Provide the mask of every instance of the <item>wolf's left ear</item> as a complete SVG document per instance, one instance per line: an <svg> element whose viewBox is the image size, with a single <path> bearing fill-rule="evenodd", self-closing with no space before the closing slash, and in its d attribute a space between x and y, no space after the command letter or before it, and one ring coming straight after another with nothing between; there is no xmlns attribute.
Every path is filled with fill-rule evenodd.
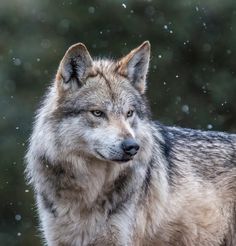
<svg viewBox="0 0 236 246"><path fill-rule="evenodd" d="M60 63L58 71L56 77L58 83L61 83L62 87L67 88L72 88L80 86L83 84L83 80L88 76L94 73L93 68L93 61L85 45L81 43L77 43L77 44L71 46L66 52L63 58Z"/></svg>
<svg viewBox="0 0 236 246"><path fill-rule="evenodd" d="M142 94L145 92L146 86L146 78L148 70L150 57L150 45L149 41L145 41L142 45L133 50L127 55L121 59L118 63L118 72L122 75L128 78L132 83L135 88Z"/></svg>

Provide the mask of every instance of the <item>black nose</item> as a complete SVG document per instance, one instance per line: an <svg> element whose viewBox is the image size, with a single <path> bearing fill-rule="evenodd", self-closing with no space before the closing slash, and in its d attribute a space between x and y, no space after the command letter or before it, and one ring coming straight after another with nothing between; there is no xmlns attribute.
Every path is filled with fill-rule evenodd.
<svg viewBox="0 0 236 246"><path fill-rule="evenodd" d="M135 140L131 138L127 139L122 142L122 148L126 154L128 154L130 156L134 156L137 152L139 150L139 146Z"/></svg>

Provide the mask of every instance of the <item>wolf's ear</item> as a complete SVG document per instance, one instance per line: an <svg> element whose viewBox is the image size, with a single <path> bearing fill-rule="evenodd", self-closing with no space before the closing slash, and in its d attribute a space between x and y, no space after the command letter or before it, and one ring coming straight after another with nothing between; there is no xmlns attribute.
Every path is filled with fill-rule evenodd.
<svg viewBox="0 0 236 246"><path fill-rule="evenodd" d="M81 43L77 43L77 44L71 46L66 52L63 58L60 63L59 68L57 72L56 79L59 84L65 88L68 88L77 86L77 87L82 85L83 84L83 80L88 76L93 74L94 72L93 65L93 61L85 45Z"/></svg>
<svg viewBox="0 0 236 246"><path fill-rule="evenodd" d="M128 77L128 78L132 83L135 88L142 94L145 92L146 86L146 78L148 70L150 57L150 45L149 41L145 41L145 42L135 49L133 50L127 55L121 59L118 63L118 72L122 75Z"/></svg>

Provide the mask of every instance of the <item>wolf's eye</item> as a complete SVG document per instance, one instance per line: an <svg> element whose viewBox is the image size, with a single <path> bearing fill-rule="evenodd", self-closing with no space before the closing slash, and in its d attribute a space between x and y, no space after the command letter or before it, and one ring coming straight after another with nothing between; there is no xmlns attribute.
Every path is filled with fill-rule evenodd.
<svg viewBox="0 0 236 246"><path fill-rule="evenodd" d="M90 112L96 117L101 117L105 114L101 111L97 110L94 110Z"/></svg>
<svg viewBox="0 0 236 246"><path fill-rule="evenodd" d="M133 110L129 110L127 113L127 116L128 118L133 116L134 111Z"/></svg>

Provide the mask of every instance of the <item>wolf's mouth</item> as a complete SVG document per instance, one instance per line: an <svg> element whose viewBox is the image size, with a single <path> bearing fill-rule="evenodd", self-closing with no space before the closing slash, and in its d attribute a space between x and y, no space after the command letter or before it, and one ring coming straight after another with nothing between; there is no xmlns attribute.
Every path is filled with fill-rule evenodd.
<svg viewBox="0 0 236 246"><path fill-rule="evenodd" d="M119 159L109 159L104 156L98 151L96 149L96 153L103 159L109 161L117 162L122 163L124 163L132 160L133 158L129 156L124 156L123 158Z"/></svg>
<svg viewBox="0 0 236 246"><path fill-rule="evenodd" d="M95 150L95 151L101 158L106 160L107 158L104 157L99 151Z"/></svg>
<svg viewBox="0 0 236 246"><path fill-rule="evenodd" d="M132 160L134 158L124 158L122 159L112 159L112 161L122 163L127 162Z"/></svg>

